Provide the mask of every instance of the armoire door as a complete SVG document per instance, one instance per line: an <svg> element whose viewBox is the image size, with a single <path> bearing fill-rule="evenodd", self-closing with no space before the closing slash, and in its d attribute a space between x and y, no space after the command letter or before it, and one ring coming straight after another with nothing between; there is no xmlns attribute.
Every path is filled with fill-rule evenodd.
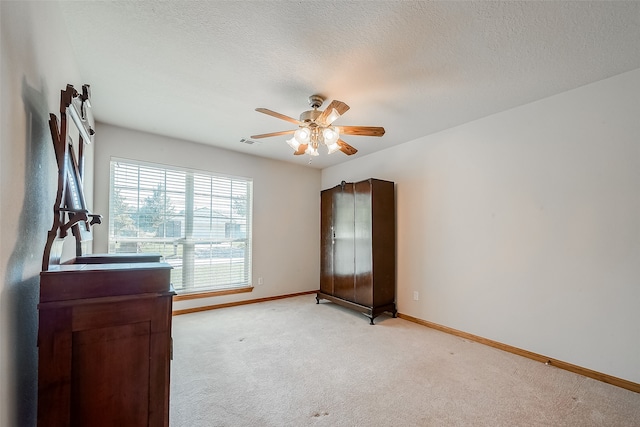
<svg viewBox="0 0 640 427"><path fill-rule="evenodd" d="M373 306L373 287L372 232L372 211L371 207L372 195L372 185L370 180L354 183L354 203L355 207L354 226L354 263L355 297L353 301L359 304L369 307Z"/></svg>
<svg viewBox="0 0 640 427"><path fill-rule="evenodd" d="M334 290L333 295L353 302L355 298L355 283L354 279L355 269L354 259L355 247L354 220L355 216L354 193L354 183L347 183L335 188L332 201L333 209L332 215L333 219L333 271L334 275L333 282Z"/></svg>
<svg viewBox="0 0 640 427"><path fill-rule="evenodd" d="M321 192L321 261L320 291L327 294L333 295L334 291L333 270L333 232L334 228L333 223L333 194L336 189L329 189Z"/></svg>

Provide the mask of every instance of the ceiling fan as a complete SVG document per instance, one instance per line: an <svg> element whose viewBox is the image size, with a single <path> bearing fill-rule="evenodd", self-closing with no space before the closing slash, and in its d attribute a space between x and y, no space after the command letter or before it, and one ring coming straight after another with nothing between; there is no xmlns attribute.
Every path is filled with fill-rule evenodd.
<svg viewBox="0 0 640 427"><path fill-rule="evenodd" d="M310 95L309 104L312 109L302 113L299 120L273 111L265 108L256 108L257 111L298 125L298 129L255 135L250 137L256 139L290 134L294 136L286 142L294 149L294 155L308 154L312 156L319 156L318 148L321 144L326 146L329 154L339 150L348 155L353 155L358 151L339 137L343 135L366 136L382 136L385 132L384 127L358 126L332 126L333 122L350 108L346 103L334 99L324 111L317 109L324 103L324 98L319 95Z"/></svg>

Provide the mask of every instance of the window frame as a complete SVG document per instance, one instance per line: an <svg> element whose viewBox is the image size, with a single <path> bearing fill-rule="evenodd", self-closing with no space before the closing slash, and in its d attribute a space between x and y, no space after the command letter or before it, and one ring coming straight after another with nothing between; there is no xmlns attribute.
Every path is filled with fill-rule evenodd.
<svg viewBox="0 0 640 427"><path fill-rule="evenodd" d="M135 252L155 252L144 250L143 244L155 243L164 245L162 255L166 255L166 245L170 243L174 248L174 253L164 260L182 271L181 281L176 270L172 270L172 282L176 281L176 290L180 299L186 299L248 291L252 290L253 210L253 178L238 176L177 166L117 157L111 157L109 172L109 190L108 253L116 252L118 245L124 242L135 242ZM141 171L163 174L165 186L162 190L158 187L164 201L163 222L156 230L156 234L162 230L162 236L152 237L141 237L142 232L141 212L142 200L141 195L149 185L156 185L157 181L149 180L145 185L141 183ZM131 212L137 219L135 223L135 236L124 236L121 229L115 229L116 211L114 206L116 190L119 194L126 188L137 190L136 204L127 204ZM203 261L208 262L210 270L204 280L213 280L217 267L213 266L215 258L229 264L219 267L230 271L220 275L228 282L204 284L197 282L196 271L208 270L204 265L196 266L196 245L207 247ZM116 170L118 163L137 171L137 178L118 185L116 181ZM184 193L167 188L167 175L184 176ZM185 203L178 205L184 209L177 215L173 215L167 204L171 194L182 196ZM196 197L210 201L209 217L195 214L198 209L193 203ZM194 237L194 229L207 230L202 224L194 224L196 220L209 222L209 238ZM214 210L215 200L221 201L229 212L227 217ZM210 181L209 193L193 185L196 180ZM167 237L167 229L183 228L178 236ZM213 238L214 216L217 228L223 227L215 232L224 237ZM179 257L176 249L179 244L183 247ZM176 222L184 222L185 227L177 227ZM244 255L237 257L237 250L244 251ZM234 194L234 188L241 193L240 197ZM220 257L220 249L225 254L225 246L227 255ZM185 250L191 251L185 259Z"/></svg>

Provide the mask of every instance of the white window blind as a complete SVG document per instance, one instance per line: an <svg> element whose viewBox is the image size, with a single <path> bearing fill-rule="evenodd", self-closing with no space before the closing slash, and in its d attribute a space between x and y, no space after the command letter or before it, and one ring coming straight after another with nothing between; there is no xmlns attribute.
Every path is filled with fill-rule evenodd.
<svg viewBox="0 0 640 427"><path fill-rule="evenodd" d="M172 283L179 293L218 290L251 286L251 235L252 181L246 178L223 176L125 160L111 160L109 227L109 252L136 252L159 253L174 267L172 271Z"/></svg>

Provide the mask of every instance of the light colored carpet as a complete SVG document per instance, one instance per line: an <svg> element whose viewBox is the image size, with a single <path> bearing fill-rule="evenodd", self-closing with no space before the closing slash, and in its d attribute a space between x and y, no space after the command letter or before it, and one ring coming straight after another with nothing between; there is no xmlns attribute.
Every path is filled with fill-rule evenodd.
<svg viewBox="0 0 640 427"><path fill-rule="evenodd" d="M171 427L227 426L640 426L640 394L626 390L400 319L380 316L373 327L363 315L327 302L316 305L314 294L285 299L178 316L173 319L174 356L171 378Z"/></svg>

